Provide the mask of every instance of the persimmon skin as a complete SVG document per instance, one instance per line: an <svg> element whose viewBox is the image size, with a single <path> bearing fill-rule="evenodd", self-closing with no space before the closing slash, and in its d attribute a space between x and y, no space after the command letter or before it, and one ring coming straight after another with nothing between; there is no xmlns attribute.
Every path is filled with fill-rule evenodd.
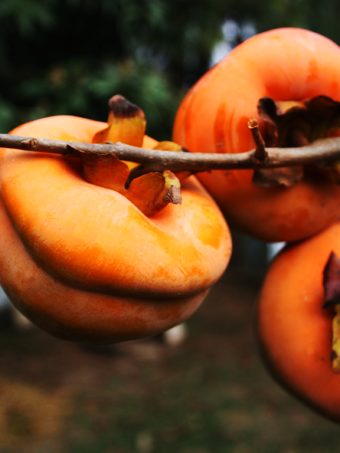
<svg viewBox="0 0 340 453"><path fill-rule="evenodd" d="M321 232L305 241L288 246L280 252L273 262L265 279L258 303L257 328L261 350L269 369L277 380L298 397L324 415L340 423L340 374L333 374L331 361L332 339L333 308L322 309L325 299L323 285L323 271L331 251L340 254L340 223L338 222Z"/></svg>
<svg viewBox="0 0 340 453"><path fill-rule="evenodd" d="M78 159L2 149L0 175L2 200L0 229L3 240L0 245L0 269L1 283L15 305L34 323L58 337L70 340L103 344L145 337L161 332L187 319L201 304L211 286L224 272L231 253L231 242L229 230L219 210L211 198L193 177L183 184L183 202L181 206L168 206L151 218L146 217L130 202L117 192L90 184L83 179L81 163ZM105 127L104 123L75 117L62 116L41 119L21 126L11 132L16 135L86 142L90 142L94 134ZM146 136L143 146L152 147L158 142Z"/></svg>
<svg viewBox="0 0 340 453"><path fill-rule="evenodd" d="M340 85L338 79L340 68L340 48L327 38L306 30L290 28L283 28L256 35L237 47L219 63L208 71L187 94L179 107L174 124L173 140L193 152L220 153L240 153L253 150L255 146L247 126L248 119L257 118L260 124L260 130L264 133L264 125L257 112L258 99L269 96L276 101L300 100L320 95L325 95L340 101ZM316 177L306 177L292 187L286 188L281 186L266 188L257 187L252 184L252 170L215 171L199 173L198 177L220 206L230 224L259 239L271 242L300 240L319 232L340 217L340 187L326 178Z"/></svg>

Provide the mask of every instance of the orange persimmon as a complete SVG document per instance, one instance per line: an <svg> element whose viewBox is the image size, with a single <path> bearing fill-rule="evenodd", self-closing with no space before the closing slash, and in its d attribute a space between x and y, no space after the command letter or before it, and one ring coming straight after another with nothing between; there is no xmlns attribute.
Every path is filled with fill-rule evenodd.
<svg viewBox="0 0 340 453"><path fill-rule="evenodd" d="M266 126L257 109L259 99L270 98L279 103L295 108L298 103L284 101L301 101L319 96L326 96L336 101L340 101L340 48L327 38L307 30L288 28L269 31L250 38L230 52L223 60L208 71L190 90L179 107L174 124L173 140L192 152L217 153L241 153L254 149L255 145L247 125L251 118L259 119L261 133L268 147ZM251 235L270 242L299 240L320 231L340 217L340 186L320 172L306 170L301 180L289 188L279 184L272 187L257 187L252 182L253 170L216 170L197 175L225 213L227 221ZM315 131L307 130L312 137Z"/></svg>
<svg viewBox="0 0 340 453"><path fill-rule="evenodd" d="M332 252L340 257L340 223L337 222L320 233L302 242L291 245L282 250L274 260L267 275L259 298L257 327L260 344L266 363L276 379L294 394L320 412L340 423L340 373L335 368L332 360L333 326L333 307L325 308L326 296L323 285L326 265Z"/></svg>
<svg viewBox="0 0 340 453"><path fill-rule="evenodd" d="M0 225L0 281L13 303L34 323L57 337L81 342L108 343L146 337L163 331L187 319L202 302L210 287L224 272L231 253L231 241L228 228L217 206L195 178L191 177L182 183L182 205L169 205L149 218L121 193L89 183L83 177L82 163L80 159L43 153L2 149L0 166L1 194ZM57 116L38 120L22 125L11 132L15 135L89 143L108 124L82 118L67 116ZM143 147L153 147L158 142L145 135Z"/></svg>

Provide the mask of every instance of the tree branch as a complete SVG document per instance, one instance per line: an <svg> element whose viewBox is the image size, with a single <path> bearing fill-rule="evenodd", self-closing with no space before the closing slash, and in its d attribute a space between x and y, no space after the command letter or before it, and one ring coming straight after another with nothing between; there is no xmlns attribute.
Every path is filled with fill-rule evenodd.
<svg viewBox="0 0 340 453"><path fill-rule="evenodd" d="M231 154L185 153L153 150L135 147L120 143L101 145L34 138L0 134L0 147L18 149L28 151L37 151L55 154L67 155L73 157L81 157L82 153L107 154L114 154L121 160L130 161L142 164L146 171L162 171L166 169L176 172L186 170L194 173L216 169L239 169L272 168L311 164L319 162L328 162L340 160L340 138L329 138L316 141L307 146L288 148L263 148L267 155L262 161L257 158L255 149L243 153Z"/></svg>
<svg viewBox="0 0 340 453"><path fill-rule="evenodd" d="M259 125L258 120L254 118L248 121L248 127L252 134L254 142L256 146L255 153L254 151L254 156L257 160L262 162L266 159L268 154L267 153L265 149L265 143L263 139L259 130Z"/></svg>

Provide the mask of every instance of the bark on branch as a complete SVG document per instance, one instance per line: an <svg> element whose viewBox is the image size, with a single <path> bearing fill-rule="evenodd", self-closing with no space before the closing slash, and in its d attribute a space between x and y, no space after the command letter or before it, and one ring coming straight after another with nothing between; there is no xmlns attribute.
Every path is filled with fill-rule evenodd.
<svg viewBox="0 0 340 453"><path fill-rule="evenodd" d="M319 162L328 162L340 160L340 138L329 138L316 141L307 146L288 148L265 148L266 158L260 161L256 156L256 148L245 153L233 154L216 154L161 151L139 148L120 143L101 145L34 138L0 134L0 147L18 149L28 151L38 151L47 153L67 155L80 158L82 153L107 154L114 154L121 160L130 161L142 164L143 168L148 171L157 171L170 170L174 172L186 170L194 173L216 169L239 169L272 168L311 164Z"/></svg>

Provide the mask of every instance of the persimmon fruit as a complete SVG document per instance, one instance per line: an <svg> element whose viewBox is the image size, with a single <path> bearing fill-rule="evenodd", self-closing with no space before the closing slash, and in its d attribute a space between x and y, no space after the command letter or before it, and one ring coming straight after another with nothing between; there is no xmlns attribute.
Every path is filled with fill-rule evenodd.
<svg viewBox="0 0 340 453"><path fill-rule="evenodd" d="M280 252L271 265L263 285L259 299L257 315L257 329L261 350L269 369L277 380L298 397L321 413L340 423L340 380L339 369L334 369L332 348L333 324L334 312L332 306L325 308L324 270L332 252L340 257L340 223L337 222L320 233L304 241L288 246ZM339 279L339 269L336 269L337 278ZM336 334L339 340L339 331Z"/></svg>
<svg viewBox="0 0 340 453"><path fill-rule="evenodd" d="M128 198L112 189L92 184L84 179L81 160L73 157L51 155L44 153L2 149L0 171L1 189L0 230L0 280L6 292L17 308L38 326L60 338L76 341L102 344L147 337L167 329L187 319L201 304L211 286L224 272L231 254L231 241L228 227L216 204L193 176L182 182L182 205L171 204L147 216ZM89 143L108 126L104 123L72 116L55 116L34 121L18 127L11 132L15 135ZM142 140L145 147L154 147L159 142L143 134ZM136 193L141 200L145 193Z"/></svg>
<svg viewBox="0 0 340 453"><path fill-rule="evenodd" d="M259 100L269 98L281 105L295 107L298 102L320 96L326 96L336 101L340 101L340 48L335 43L320 35L303 29L283 28L259 34L247 40L233 50L219 63L210 69L189 91L179 107L174 124L173 140L192 152L217 153L241 153L254 149L255 145L247 126L248 120L253 118L258 119L263 137L267 146L272 146L268 141L268 129L258 110ZM340 186L331 179L319 173L305 169L304 175L300 181L288 188L278 183L271 187L258 187L252 183L253 170L217 170L199 173L198 177L220 206L230 224L257 238L270 242L299 240L317 233L338 219L340 214ZM303 128L313 137L317 125L304 124ZM324 136L335 133L326 128Z"/></svg>

